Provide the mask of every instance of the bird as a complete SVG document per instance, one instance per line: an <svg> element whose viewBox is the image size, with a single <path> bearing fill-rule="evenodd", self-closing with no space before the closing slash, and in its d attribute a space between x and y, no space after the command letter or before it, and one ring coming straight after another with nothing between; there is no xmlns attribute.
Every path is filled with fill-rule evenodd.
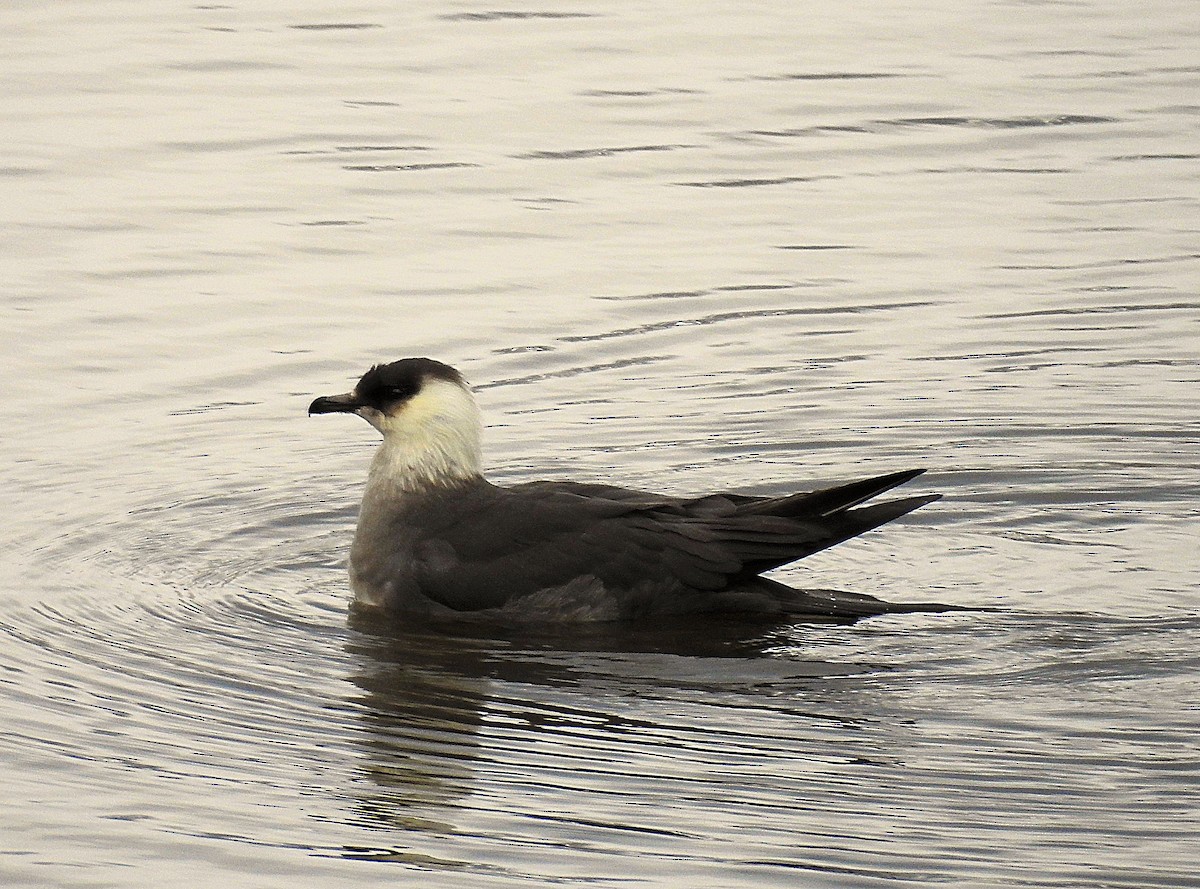
<svg viewBox="0 0 1200 889"><path fill-rule="evenodd" d="M349 557L350 588L356 606L415 617L525 620L554 622L649 621L683 615L716 613L846 622L881 614L958 609L935 603L893 603L866 594L824 589L799 589L762 575L878 527L940 498L938 493L867 503L874 498L923 474L923 468L900 471L810 491L770 497L721 492L693 497L670 496L601 483L562 480L536 481L503 486L485 479L482 467L483 418L470 386L456 368L431 358L412 357L370 367L347 394L316 397L307 414L350 413L362 417L383 436L369 468Z"/></svg>

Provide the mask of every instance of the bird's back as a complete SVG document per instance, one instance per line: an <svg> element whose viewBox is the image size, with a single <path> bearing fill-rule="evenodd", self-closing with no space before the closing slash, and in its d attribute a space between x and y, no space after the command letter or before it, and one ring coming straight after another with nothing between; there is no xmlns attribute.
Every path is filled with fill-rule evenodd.
<svg viewBox="0 0 1200 889"><path fill-rule="evenodd" d="M645 614L718 610L759 611L830 610L829 603L814 603L781 584L758 577L761 572L791 562L888 521L936 498L922 496L859 508L858 504L919 474L908 471L815 492L771 499L721 493L697 498L675 498L604 485L563 482L538 482L504 488L479 479L459 485L413 492L372 504L367 494L350 560L356 596L367 603L403 610L474 612L498 611L533 618L617 619ZM845 607L863 610L861 596Z"/></svg>

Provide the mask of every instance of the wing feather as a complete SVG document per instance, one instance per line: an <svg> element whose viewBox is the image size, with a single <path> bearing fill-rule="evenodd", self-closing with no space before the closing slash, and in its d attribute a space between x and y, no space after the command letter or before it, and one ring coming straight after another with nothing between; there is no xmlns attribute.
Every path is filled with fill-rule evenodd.
<svg viewBox="0 0 1200 889"><path fill-rule="evenodd" d="M451 608L466 610L499 607L512 600L591 578L621 596L640 589L720 591L762 572L799 559L907 513L937 497L915 497L862 507L858 504L919 474L907 471L810 493L778 498L752 498L731 494L684 500L600 485L542 482L508 488L492 487L473 489L445 509L445 520L423 531L427 539L415 547L414 577L425 595Z"/></svg>

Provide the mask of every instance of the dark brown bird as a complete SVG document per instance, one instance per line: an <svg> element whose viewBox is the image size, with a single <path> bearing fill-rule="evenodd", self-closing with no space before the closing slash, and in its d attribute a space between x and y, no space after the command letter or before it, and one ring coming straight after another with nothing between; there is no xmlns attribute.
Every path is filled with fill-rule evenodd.
<svg viewBox="0 0 1200 889"><path fill-rule="evenodd" d="M599 484L545 481L502 487L486 481L481 472L481 418L475 399L458 370L428 358L409 358L369 369L350 393L314 399L308 413L355 412L382 433L383 440L371 464L350 556L351 587L357 602L386 609L440 616L497 616L550 621L621 620L700 612L734 612L797 615L844 621L884 613L947 609L936 604L895 604L855 593L795 589L760 574L788 564L877 527L939 498L933 494L862 505L876 496L920 475L924 470L902 471L811 492L770 498L722 493L693 498L672 497Z"/></svg>

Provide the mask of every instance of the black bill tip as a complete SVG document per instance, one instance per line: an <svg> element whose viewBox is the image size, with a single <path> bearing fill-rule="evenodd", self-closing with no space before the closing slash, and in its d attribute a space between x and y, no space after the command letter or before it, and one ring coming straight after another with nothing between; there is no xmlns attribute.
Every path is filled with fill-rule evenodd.
<svg viewBox="0 0 1200 889"><path fill-rule="evenodd" d="M353 392L340 395L317 397L310 405L308 409L309 415L343 412L353 412L364 405Z"/></svg>

